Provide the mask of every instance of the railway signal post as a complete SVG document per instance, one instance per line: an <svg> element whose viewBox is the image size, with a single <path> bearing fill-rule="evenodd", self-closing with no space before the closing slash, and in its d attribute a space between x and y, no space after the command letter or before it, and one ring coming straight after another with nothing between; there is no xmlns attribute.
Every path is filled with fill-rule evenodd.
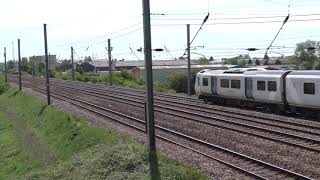
<svg viewBox="0 0 320 180"><path fill-rule="evenodd" d="M19 90L21 91L22 90L22 86L21 73L21 62L20 47L20 39L18 39L18 64L19 78Z"/></svg>
<svg viewBox="0 0 320 180"><path fill-rule="evenodd" d="M5 82L7 83L8 82L7 77L7 69L6 56L6 47L4 47L4 72Z"/></svg>
<svg viewBox="0 0 320 180"><path fill-rule="evenodd" d="M191 96L191 64L190 60L191 62L190 55L190 24L187 24L187 52L188 68L188 91L187 89L188 96Z"/></svg>
<svg viewBox="0 0 320 180"><path fill-rule="evenodd" d="M111 50L112 52L111 45L111 41L112 40L108 39L108 53L109 67L109 85L112 86L112 61Z"/></svg>
<svg viewBox="0 0 320 180"><path fill-rule="evenodd" d="M49 74L50 76L49 71L49 59L48 54L47 37L47 24L43 24L44 30L44 38L45 54L45 67L46 79L46 83L47 99L47 104L49 105L51 104L50 95L50 89Z"/></svg>
<svg viewBox="0 0 320 180"><path fill-rule="evenodd" d="M72 45L71 48L71 57L72 71L72 80L74 81L75 80L74 67L74 50Z"/></svg>
<svg viewBox="0 0 320 180"><path fill-rule="evenodd" d="M142 0L143 8L143 22L144 44L144 54L146 73L145 71L146 91L146 96L147 122L147 129L148 139L149 151L150 171L151 179L160 179L160 176L158 166L156 151L156 138L155 133L154 110L153 87L152 61L152 56L151 37L150 14L150 4L149 0Z"/></svg>

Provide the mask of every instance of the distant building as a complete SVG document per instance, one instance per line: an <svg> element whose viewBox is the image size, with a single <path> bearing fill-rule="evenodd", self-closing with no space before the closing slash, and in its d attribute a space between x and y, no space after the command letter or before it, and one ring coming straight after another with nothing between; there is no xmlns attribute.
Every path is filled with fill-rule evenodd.
<svg viewBox="0 0 320 180"><path fill-rule="evenodd" d="M172 74L178 72L187 72L188 70L187 65L183 65L177 66L153 66L153 80L156 81L162 81ZM192 71L197 70L195 71L200 71L204 69L221 70L225 70L229 69L229 67L222 65L191 65L191 69ZM135 78L139 79L140 78L144 79L145 73L145 67L137 67L132 69L131 70L132 74Z"/></svg>
<svg viewBox="0 0 320 180"><path fill-rule="evenodd" d="M34 65L36 69L38 67L41 62L44 66L45 64L45 56L32 56L30 57L29 58L30 63ZM57 58L56 60L56 55L48 55L49 61L49 69L51 70L55 70L56 66Z"/></svg>
<svg viewBox="0 0 320 180"><path fill-rule="evenodd" d="M95 72L108 71L109 69L109 65L108 60L94 60L96 61L87 62L83 62L81 65L82 68L84 72ZM114 70L112 71L120 71L123 69L131 70L132 69L138 67L144 67L145 63L145 62L141 60L139 61L127 60L125 61L121 60L119 61L113 61L112 65L113 65L112 69ZM157 66L164 66L162 67L169 66L173 66L186 65L188 61L184 60L155 60L152 62L154 67ZM193 62L191 62L191 64L196 64Z"/></svg>

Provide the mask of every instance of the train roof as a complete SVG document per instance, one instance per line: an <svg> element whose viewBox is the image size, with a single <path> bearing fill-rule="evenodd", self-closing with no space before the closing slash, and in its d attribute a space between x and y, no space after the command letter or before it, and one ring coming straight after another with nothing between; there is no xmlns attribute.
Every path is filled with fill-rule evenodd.
<svg viewBox="0 0 320 180"><path fill-rule="evenodd" d="M201 71L197 74L213 75L214 74L222 74L227 70L215 70L205 69Z"/></svg>
<svg viewBox="0 0 320 180"><path fill-rule="evenodd" d="M247 75L282 75L288 71L284 70L268 70L266 71L248 71L243 74Z"/></svg>
<svg viewBox="0 0 320 180"><path fill-rule="evenodd" d="M320 70L301 70L297 71L293 70L271 70L252 68L232 68L234 69L222 70L212 70L208 69L200 71L198 74L201 75L235 75L254 76L265 76L280 77L286 73L289 72L288 76L320 76Z"/></svg>
<svg viewBox="0 0 320 180"><path fill-rule="evenodd" d="M320 70L303 70L299 71L293 71L288 75L315 75L320 76Z"/></svg>

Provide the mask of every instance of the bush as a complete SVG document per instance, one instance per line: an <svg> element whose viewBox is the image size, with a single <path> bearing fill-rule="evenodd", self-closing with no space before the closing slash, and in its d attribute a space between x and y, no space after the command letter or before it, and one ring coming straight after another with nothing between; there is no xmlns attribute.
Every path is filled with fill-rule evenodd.
<svg viewBox="0 0 320 180"><path fill-rule="evenodd" d="M1 94L7 91L9 87L9 85L8 84L4 82L4 80L2 76L0 76L0 94Z"/></svg>
<svg viewBox="0 0 320 180"><path fill-rule="evenodd" d="M178 93L187 93L188 79L188 74L185 72L177 72L169 76L166 80L166 82L169 88L173 89ZM191 93L193 94L195 93L194 90L195 76L196 78L197 71L192 71L191 74Z"/></svg>
<svg viewBox="0 0 320 180"><path fill-rule="evenodd" d="M83 81L86 82L90 81L92 79L88 76L84 75L83 77Z"/></svg>
<svg viewBox="0 0 320 180"><path fill-rule="evenodd" d="M84 77L86 77L80 73L76 72L75 75L75 80L80 81L84 81ZM70 77L70 79L71 79L71 78Z"/></svg>
<svg viewBox="0 0 320 180"><path fill-rule="evenodd" d="M120 75L124 78L128 80L134 80L134 78L130 72L126 69L122 69L120 73Z"/></svg>
<svg viewBox="0 0 320 180"><path fill-rule="evenodd" d="M91 80L89 80L93 83L95 83L100 82L100 78L97 76L91 76Z"/></svg>
<svg viewBox="0 0 320 180"><path fill-rule="evenodd" d="M109 82L109 75L108 74L104 74L102 77L101 81L104 82Z"/></svg>
<svg viewBox="0 0 320 180"><path fill-rule="evenodd" d="M154 82L154 89L159 92L171 92L175 90L171 89L170 88L167 84L167 83L159 81L155 81L157 82Z"/></svg>

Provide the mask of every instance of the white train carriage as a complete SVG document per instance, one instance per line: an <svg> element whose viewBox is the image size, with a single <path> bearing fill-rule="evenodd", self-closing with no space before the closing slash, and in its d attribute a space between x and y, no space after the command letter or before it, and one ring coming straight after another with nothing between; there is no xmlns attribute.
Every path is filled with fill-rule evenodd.
<svg viewBox="0 0 320 180"><path fill-rule="evenodd" d="M197 95L207 101L237 105L254 106L261 105L275 111L284 111L289 110L293 112L302 112L305 114L310 112L314 114L318 113L320 109L320 71L286 71L278 70L266 71L260 70L256 71L252 69L243 69L241 70L205 70L198 73L196 79L195 90Z"/></svg>
<svg viewBox="0 0 320 180"><path fill-rule="evenodd" d="M259 101L267 103L279 104L283 104L284 100L284 96L283 79L288 73L291 73L289 71L275 70L271 71L248 71L244 73L246 83L245 94L246 98L249 99L256 101Z"/></svg>
<svg viewBox="0 0 320 180"><path fill-rule="evenodd" d="M201 70L197 75L195 82L195 91L197 96L201 97L204 95L217 95L217 93L214 86L215 86L214 82L210 81L213 79L210 77L215 76L219 75L217 74L222 74L226 71L224 70Z"/></svg>
<svg viewBox="0 0 320 180"><path fill-rule="evenodd" d="M216 95L218 95L225 98L240 99L241 99L245 98L244 93L245 95L245 80L242 74L231 74L225 73L227 74L220 74L216 76L212 76L212 81L214 84L214 86L212 88Z"/></svg>
<svg viewBox="0 0 320 180"><path fill-rule="evenodd" d="M320 108L320 71L294 71L287 75L286 80L286 95L287 101L290 107L294 106L307 108L318 109Z"/></svg>

